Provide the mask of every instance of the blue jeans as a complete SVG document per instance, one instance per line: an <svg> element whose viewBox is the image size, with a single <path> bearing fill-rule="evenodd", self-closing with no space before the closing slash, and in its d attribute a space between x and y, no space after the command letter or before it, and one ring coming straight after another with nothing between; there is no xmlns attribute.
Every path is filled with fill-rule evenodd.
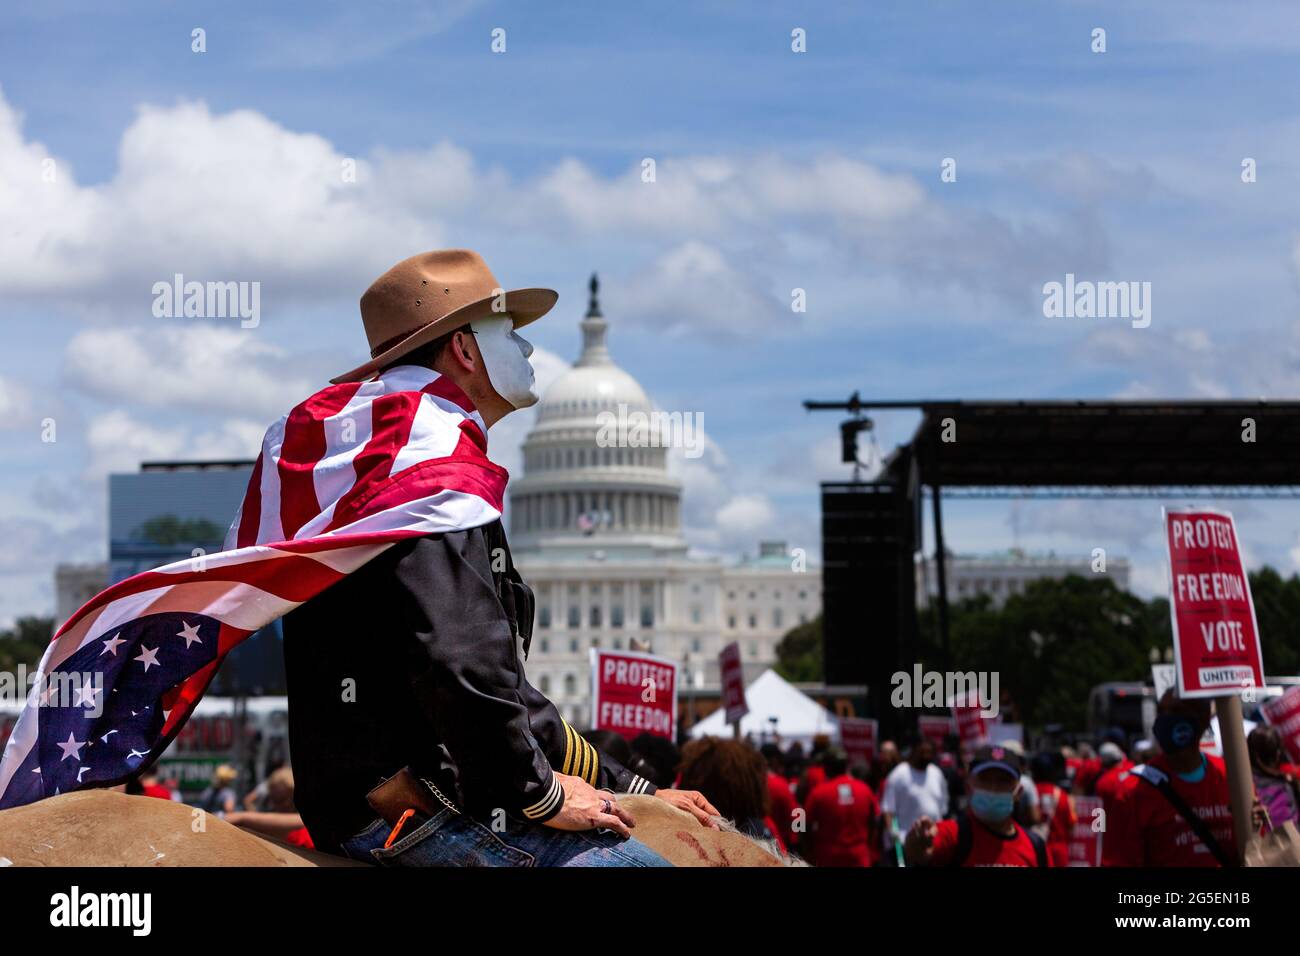
<svg viewBox="0 0 1300 956"><path fill-rule="evenodd" d="M341 844L344 854L353 859L385 866L435 867L440 866L488 867L508 866L573 867L660 867L673 865L641 842L604 831L566 831L508 820L504 831L499 833L466 815L445 808L419 826L403 830L390 848L383 848L392 827L380 818Z"/></svg>

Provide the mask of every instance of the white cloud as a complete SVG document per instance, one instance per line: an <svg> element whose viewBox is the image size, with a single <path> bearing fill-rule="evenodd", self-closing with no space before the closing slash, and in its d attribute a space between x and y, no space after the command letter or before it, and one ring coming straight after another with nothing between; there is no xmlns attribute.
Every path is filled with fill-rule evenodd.
<svg viewBox="0 0 1300 956"><path fill-rule="evenodd" d="M732 557L745 553L754 553L759 540L784 538L803 542L809 539L797 517L781 513L767 493L744 488L744 478L721 447L706 432L701 431L699 438L701 454L689 459L682 448L671 447L668 458L669 472L682 482L683 533L692 549L699 553Z"/></svg>
<svg viewBox="0 0 1300 956"><path fill-rule="evenodd" d="M113 472L135 472L143 460L251 459L257 456L266 427L264 423L248 420L229 420L213 428L200 430L183 427L158 426L139 421L123 410L113 410L90 420L85 434L89 457L84 476L87 481L99 480Z"/></svg>
<svg viewBox="0 0 1300 956"><path fill-rule="evenodd" d="M763 536L769 531L775 519L775 511L771 503L765 496L753 493L738 495L730 500L717 512L716 521L718 531L727 538L742 538L747 541L754 541Z"/></svg>
<svg viewBox="0 0 1300 956"><path fill-rule="evenodd" d="M723 252L715 246L692 240L676 246L657 258L648 269L630 279L622 294L625 298L622 316L671 333L695 332L702 329L736 339L748 338L764 328L775 326L783 320L792 322L799 317L767 291L767 282L759 276L734 267Z"/></svg>
<svg viewBox="0 0 1300 956"><path fill-rule="evenodd" d="M1217 342L1208 330L1195 326L1159 328L1154 324L1148 329L1134 329L1126 325L1111 325L1086 333L1077 352L1081 357L1112 369L1124 368L1136 375L1115 397L1137 399L1156 397L1174 398L1191 397L1215 399L1235 397L1289 399L1300 390L1300 322L1275 330L1266 349L1251 335L1227 335Z"/></svg>
<svg viewBox="0 0 1300 956"><path fill-rule="evenodd" d="M800 266L801 273L850 268L864 278L892 274L919 289L966 290L1023 300L1062 264L1081 272L1104 257L1104 245L1086 219L1043 224L945 205L910 175L890 173L855 157L831 153L804 160L767 153L731 156L667 156L658 161L655 182L642 182L640 162L607 177L571 157L524 179L514 177L451 143L351 157L320 135L291 130L250 109L215 114L202 102L142 106L121 136L117 168L104 184L79 186L72 170L41 144L24 139L20 118L0 96L0 221L18 225L0 233L0 292L19 299L127 318L148 316L152 285L179 273L194 281L261 281L264 306L349 301L381 271L414 251L460 242L491 224L494 229L545 243L558 239L621 244L626 257L648 263L633 282L638 313L655 318L686 313L679 321L721 329L770 326L789 313L789 285L808 285L785 278L791 248L807 248L810 237L831 255ZM47 159L56 160L54 182L41 179ZM356 181L345 181L345 163L356 163Z"/></svg>
<svg viewBox="0 0 1300 956"><path fill-rule="evenodd" d="M911 176L888 174L867 163L837 154L798 163L770 153L740 157L706 156L662 158L656 162L654 182L644 181L640 163L623 173L604 180L577 160L567 159L539 179L539 201L524 208L529 214L567 223L573 229L589 233L610 231L651 232L669 236L691 235L720 236L751 228L771 230L775 219L783 223L800 218L830 219L855 226L896 224L928 202L922 189Z"/></svg>
<svg viewBox="0 0 1300 956"><path fill-rule="evenodd" d="M203 320L168 319L162 329L139 326L111 329L91 328L76 334L66 347L64 379L97 397L120 403L159 408L184 408L249 416L270 423L323 385L293 368L296 358L250 331L202 324L186 325L180 323Z"/></svg>
<svg viewBox="0 0 1300 956"><path fill-rule="evenodd" d="M183 103L173 107L142 106L121 139L115 177L100 186L78 187L70 168L40 144L23 141L20 118L0 96L0 221L17 225L0 233L0 289L13 294L69 303L90 309L113 303L134 304L139 315L148 315L152 284L178 272L199 280L257 281L291 287L299 296L320 299L355 291L364 276L373 276L411 249L428 248L431 231L414 216L366 186L366 166L362 163L356 184L343 181L344 156L320 136L290 131L252 110L213 115L203 103ZM47 159L55 159L53 183L42 179Z"/></svg>
<svg viewBox="0 0 1300 956"><path fill-rule="evenodd" d="M31 412L31 398L27 390L11 380L0 378L0 430L10 429L20 427L29 419Z"/></svg>
<svg viewBox="0 0 1300 956"><path fill-rule="evenodd" d="M1117 199L1133 202L1143 200L1156 186L1156 177L1150 169L1141 165L1127 167L1092 153L1076 151L1039 159L1008 164L1007 172L1012 176L1023 176L1057 194L1088 204Z"/></svg>

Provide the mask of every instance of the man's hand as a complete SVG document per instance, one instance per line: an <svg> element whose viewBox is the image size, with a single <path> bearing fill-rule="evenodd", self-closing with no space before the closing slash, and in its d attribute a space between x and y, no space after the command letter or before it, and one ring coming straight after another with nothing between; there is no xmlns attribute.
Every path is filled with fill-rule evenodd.
<svg viewBox="0 0 1300 956"><path fill-rule="evenodd" d="M906 862L911 865L924 865L928 864L937 827L936 823L927 816L921 816L909 830L904 841L904 854Z"/></svg>
<svg viewBox="0 0 1300 956"><path fill-rule="evenodd" d="M544 823L559 830L576 831L604 828L613 830L625 838L631 837L630 828L635 826L635 820L629 812L619 805L613 794L595 789L582 778L555 772L564 793L564 803L559 813ZM608 814L604 810L607 801L610 809Z"/></svg>
<svg viewBox="0 0 1300 956"><path fill-rule="evenodd" d="M713 818L721 816L720 812L698 791L692 791L668 789L657 789L654 796L664 800L677 808L691 813L702 825L714 829L721 829Z"/></svg>

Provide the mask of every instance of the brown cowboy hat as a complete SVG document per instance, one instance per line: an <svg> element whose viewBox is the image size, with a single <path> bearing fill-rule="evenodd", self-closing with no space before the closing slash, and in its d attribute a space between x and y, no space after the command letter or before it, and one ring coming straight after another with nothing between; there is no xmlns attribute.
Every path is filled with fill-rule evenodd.
<svg viewBox="0 0 1300 956"><path fill-rule="evenodd" d="M480 255L470 250L456 249L425 252L398 263L377 279L360 299L360 310L370 347L371 361L329 380L334 383L363 381L399 357L476 319L509 315L516 329L538 319L552 308L559 297L552 289L530 288L504 292Z"/></svg>

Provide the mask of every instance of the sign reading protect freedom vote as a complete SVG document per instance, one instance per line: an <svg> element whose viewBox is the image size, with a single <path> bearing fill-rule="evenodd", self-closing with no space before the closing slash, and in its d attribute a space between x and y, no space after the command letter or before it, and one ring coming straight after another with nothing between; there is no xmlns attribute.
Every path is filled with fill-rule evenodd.
<svg viewBox="0 0 1300 956"><path fill-rule="evenodd" d="M593 729L615 731L630 740L645 732L675 741L675 727L677 680L677 665L675 661L639 652L601 650L591 649Z"/></svg>
<svg viewBox="0 0 1300 956"><path fill-rule="evenodd" d="M1264 684L1262 657L1254 606L1242 561L1235 523L1230 513L1204 509L1165 510L1165 519L1170 571L1171 613L1179 697L1219 696Z"/></svg>

